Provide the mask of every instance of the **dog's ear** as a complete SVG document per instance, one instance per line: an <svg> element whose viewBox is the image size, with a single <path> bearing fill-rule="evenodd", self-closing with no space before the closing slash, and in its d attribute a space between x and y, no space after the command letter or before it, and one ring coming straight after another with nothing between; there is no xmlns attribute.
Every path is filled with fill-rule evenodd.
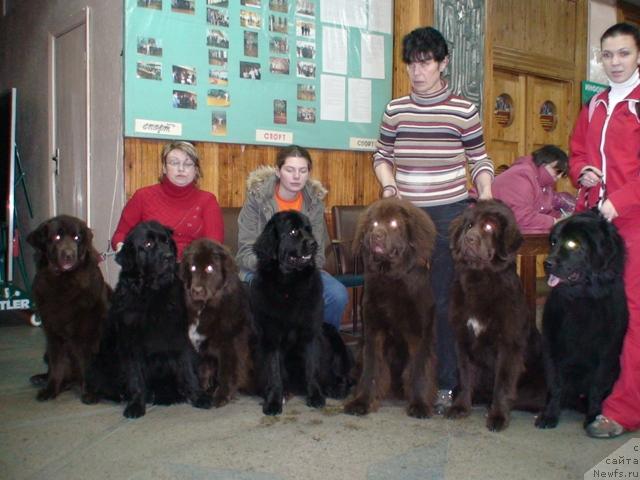
<svg viewBox="0 0 640 480"><path fill-rule="evenodd" d="M418 263L423 264L428 263L432 256L437 235L435 226L430 216L425 211L410 204L404 206L402 211L408 234L408 240L414 253L417 257Z"/></svg>
<svg viewBox="0 0 640 480"><path fill-rule="evenodd" d="M100 259L100 254L93 245L93 232L84 222L80 222L80 229L81 241L79 245L79 257L83 259L89 258L91 262L94 261L99 263ZM90 257L85 257L88 255Z"/></svg>
<svg viewBox="0 0 640 480"><path fill-rule="evenodd" d="M179 278L186 284L188 279L190 278L190 270L193 263L193 257L194 253L189 245L183 252L182 260L179 264L178 273Z"/></svg>
<svg viewBox="0 0 640 480"><path fill-rule="evenodd" d="M92 229L90 228L83 222L82 227L82 233L84 240L85 245L89 248L92 244L94 236L93 233Z"/></svg>
<svg viewBox="0 0 640 480"><path fill-rule="evenodd" d="M600 216L600 221L599 225L602 233L603 244L599 247L602 249L601 256L603 273L612 279L623 274L626 254L625 244L616 227L602 216Z"/></svg>
<svg viewBox="0 0 640 480"><path fill-rule="evenodd" d="M238 277L238 268L234 258L230 250L224 245L220 245L221 253L220 255L223 272L226 278L235 276Z"/></svg>
<svg viewBox="0 0 640 480"><path fill-rule="evenodd" d="M522 244L524 240L514 216L512 215L505 215L503 227L504 231L503 233L504 243L507 255L515 255Z"/></svg>
<svg viewBox="0 0 640 480"><path fill-rule="evenodd" d="M172 252L175 258L177 258L177 246L173 236L174 231L171 228L164 225L160 225L164 230L169 240L169 244Z"/></svg>
<svg viewBox="0 0 640 480"><path fill-rule="evenodd" d="M464 210L460 215L455 218L450 222L448 231L449 235L449 245L452 252L458 251L457 250L456 246L463 229L466 222L466 215Z"/></svg>
<svg viewBox="0 0 640 480"><path fill-rule="evenodd" d="M239 288L240 283L238 273L238 268L232 255L228 248L221 244L221 252L219 257L221 266L223 282L222 287L223 295L234 295Z"/></svg>
<svg viewBox="0 0 640 480"><path fill-rule="evenodd" d="M35 249L39 252L45 253L49 234L49 225L50 221L43 222L34 230L27 236L27 242Z"/></svg>
<svg viewBox="0 0 640 480"><path fill-rule="evenodd" d="M126 272L130 271L134 269L136 265L136 251L135 247L130 239L125 239L125 240L120 251L116 253L115 257L115 261L122 267L122 271Z"/></svg>
<svg viewBox="0 0 640 480"><path fill-rule="evenodd" d="M353 258L358 258L362 256L363 251L363 247L364 237L366 233L369 228L371 221L371 213L375 207L369 206L365 211L360 214L356 228L353 241L351 247L351 251Z"/></svg>
<svg viewBox="0 0 640 480"><path fill-rule="evenodd" d="M277 260L278 256L278 243L279 241L276 223L276 216L273 216L267 223L264 229L256 240L253 246L253 250L259 261L270 261Z"/></svg>
<svg viewBox="0 0 640 480"><path fill-rule="evenodd" d="M49 234L49 230L50 220L49 220L42 223L33 231L27 236L27 241L34 249L34 261L39 268L47 266L47 245Z"/></svg>

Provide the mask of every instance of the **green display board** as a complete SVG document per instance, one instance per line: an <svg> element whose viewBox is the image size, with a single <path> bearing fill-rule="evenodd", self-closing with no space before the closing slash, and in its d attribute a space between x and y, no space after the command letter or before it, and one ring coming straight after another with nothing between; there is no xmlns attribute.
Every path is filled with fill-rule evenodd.
<svg viewBox="0 0 640 480"><path fill-rule="evenodd" d="M590 101L591 97L607 89L608 87L607 85L585 80L581 81L581 100L583 105Z"/></svg>
<svg viewBox="0 0 640 480"><path fill-rule="evenodd" d="M131 137L160 138L247 144L298 144L313 148L372 150L378 135L379 124L384 108L391 97L393 0L125 0L125 135Z"/></svg>

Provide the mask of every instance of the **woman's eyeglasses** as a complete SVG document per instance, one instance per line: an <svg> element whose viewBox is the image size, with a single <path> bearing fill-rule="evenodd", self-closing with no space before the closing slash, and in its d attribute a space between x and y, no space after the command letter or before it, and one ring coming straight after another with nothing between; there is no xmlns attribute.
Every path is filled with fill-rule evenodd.
<svg viewBox="0 0 640 480"><path fill-rule="evenodd" d="M196 167L194 162L190 160L183 162L182 162L175 160L167 160L166 164L171 167L174 168L179 168L181 167L186 170Z"/></svg>
<svg viewBox="0 0 640 480"><path fill-rule="evenodd" d="M559 168L555 167L554 166L554 170L557 176L558 176L561 178L562 178L566 177L567 173L567 172Z"/></svg>

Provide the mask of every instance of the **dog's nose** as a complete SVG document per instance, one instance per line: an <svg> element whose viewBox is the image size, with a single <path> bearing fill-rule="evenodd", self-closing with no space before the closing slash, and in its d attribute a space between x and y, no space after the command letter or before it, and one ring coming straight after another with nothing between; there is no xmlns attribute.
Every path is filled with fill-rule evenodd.
<svg viewBox="0 0 640 480"><path fill-rule="evenodd" d="M65 261L70 261L75 259L75 253L73 250L69 249L63 249L60 254L60 258Z"/></svg>
<svg viewBox="0 0 640 480"><path fill-rule="evenodd" d="M555 263L554 261L548 258L543 261L543 266L545 270L546 271L547 271L554 267Z"/></svg>
<svg viewBox="0 0 640 480"><path fill-rule="evenodd" d="M383 240L384 236L383 232L379 230L374 230L372 233L372 238L377 241L379 241Z"/></svg>
<svg viewBox="0 0 640 480"><path fill-rule="evenodd" d="M474 246L478 244L480 240L478 236L469 234L465 237L465 241L469 244Z"/></svg>
<svg viewBox="0 0 640 480"><path fill-rule="evenodd" d="M192 297L198 299L204 297L205 291L204 287L200 286L195 286L195 285L191 287L191 293Z"/></svg>

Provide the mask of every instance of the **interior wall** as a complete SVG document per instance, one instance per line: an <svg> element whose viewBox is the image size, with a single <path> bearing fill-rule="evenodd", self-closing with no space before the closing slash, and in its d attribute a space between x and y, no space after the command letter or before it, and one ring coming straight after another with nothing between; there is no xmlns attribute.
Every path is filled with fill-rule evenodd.
<svg viewBox="0 0 640 480"><path fill-rule="evenodd" d="M597 58L600 48L600 37L606 29L617 22L616 0L591 0L589 3L589 35L587 53L587 79L591 81L600 83L607 84L607 78L602 67Z"/></svg>
<svg viewBox="0 0 640 480"><path fill-rule="evenodd" d="M48 72L49 66L48 45L50 32L88 6L90 10L90 46L91 120L92 130L90 139L91 153L91 215L96 249L104 251L111 233L119 216L123 202L122 152L122 69L121 64L122 36L122 2L98 0L31 0L27 2L14 2L0 19L0 91L15 87L18 91L18 119L17 142L30 198L34 208L34 220L28 218L24 197L21 191L17 191L16 200L20 216L19 220L23 236L52 214L49 166L52 154L49 150L49 93ZM115 282L115 268L112 260L103 264L110 282ZM27 256L32 254L27 248ZM26 263L31 268L31 260Z"/></svg>

